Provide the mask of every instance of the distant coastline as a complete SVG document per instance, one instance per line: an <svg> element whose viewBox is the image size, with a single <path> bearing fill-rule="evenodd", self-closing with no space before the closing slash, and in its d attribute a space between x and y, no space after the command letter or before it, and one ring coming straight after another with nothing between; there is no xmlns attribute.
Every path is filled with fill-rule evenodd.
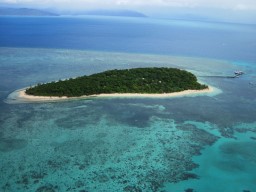
<svg viewBox="0 0 256 192"><path fill-rule="evenodd" d="M25 8L8 8L0 7L0 16L59 16L58 14L47 11L37 9Z"/></svg>
<svg viewBox="0 0 256 192"><path fill-rule="evenodd" d="M146 18L147 16L143 13L132 10L128 10L120 9L117 10L113 9L104 9L94 10L74 11L66 11L57 12L37 9L31 8L20 8L4 7L0 7L0 16L58 16L65 15L78 16L82 15L89 16L104 16L123 17L139 17Z"/></svg>
<svg viewBox="0 0 256 192"><path fill-rule="evenodd" d="M101 9L103 10L94 10L78 12L74 13L74 15L82 15L101 16L105 16L122 17L140 17L144 18L148 17L144 14L143 13L131 10L117 10L105 9L107 10Z"/></svg>

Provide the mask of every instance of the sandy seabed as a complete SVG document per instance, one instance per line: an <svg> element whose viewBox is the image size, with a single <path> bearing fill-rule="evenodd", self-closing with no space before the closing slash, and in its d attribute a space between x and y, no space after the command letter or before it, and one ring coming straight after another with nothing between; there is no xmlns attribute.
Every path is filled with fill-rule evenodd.
<svg viewBox="0 0 256 192"><path fill-rule="evenodd" d="M35 96L26 94L25 91L27 89L23 89L17 90L10 94L6 100L4 101L7 103L23 103L44 102L52 102L63 101L79 99L83 99L102 98L168 98L173 97L194 96L202 96L209 95L209 96L218 94L222 91L214 87L210 86L209 85L207 89L199 90L187 90L179 92L170 93L156 94L131 93L122 93L104 94L92 95L88 96L72 97L65 97L67 96L60 97L52 96L54 97L44 96Z"/></svg>

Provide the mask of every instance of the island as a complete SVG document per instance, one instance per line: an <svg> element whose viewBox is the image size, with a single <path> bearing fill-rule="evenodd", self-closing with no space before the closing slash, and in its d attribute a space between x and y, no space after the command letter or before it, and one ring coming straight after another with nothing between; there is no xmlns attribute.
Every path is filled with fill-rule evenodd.
<svg viewBox="0 0 256 192"><path fill-rule="evenodd" d="M74 14L87 15L104 16L113 16L130 17L148 17L144 14L136 11L130 10L121 10L123 9L115 10L107 9L103 9L101 10L95 10L85 11L78 13L80 12L78 12Z"/></svg>
<svg viewBox="0 0 256 192"><path fill-rule="evenodd" d="M41 10L28 8L10 8L0 7L0 16L57 16L59 15L48 11Z"/></svg>
<svg viewBox="0 0 256 192"><path fill-rule="evenodd" d="M174 68L132 68L134 69L111 70L87 76L83 76L75 78L71 78L66 80L60 80L56 82L52 82L43 84L39 84L33 87L27 88L25 92L27 95L40 96L75 97L95 95L103 94L126 93L155 94L161 94L168 93L179 92L187 90L203 90L208 88L208 86L198 83L196 76L191 73L187 71Z"/></svg>
<svg viewBox="0 0 256 192"><path fill-rule="evenodd" d="M174 68L135 68L133 69L111 70L95 74L51 82L49 83L40 83L34 86L17 90L9 94L7 98L3 101L9 104L43 102L51 102L66 101L82 99L119 98L119 99L128 98L162 98L181 97L185 96L189 97L202 96L214 96L220 94L222 91L216 87L204 85L199 83L195 75L187 71Z"/></svg>

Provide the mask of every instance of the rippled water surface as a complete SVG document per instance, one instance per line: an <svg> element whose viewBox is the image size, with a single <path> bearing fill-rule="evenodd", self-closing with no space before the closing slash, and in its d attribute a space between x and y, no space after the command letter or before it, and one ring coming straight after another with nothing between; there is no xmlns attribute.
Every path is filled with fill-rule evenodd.
<svg viewBox="0 0 256 192"><path fill-rule="evenodd" d="M46 47L38 40L31 42L41 48L26 45L21 38L10 40L2 38L0 44L0 96L1 100L0 107L0 185L1 191L98 191L162 191L213 192L217 191L234 192L256 191L256 98L256 61L252 55L255 51L255 37L247 37L233 40L235 44L241 43L241 47L247 52L243 54L236 50L228 55L215 53L218 57L207 58L196 54L182 54L170 53L163 55L152 53L153 47L149 53L131 53L113 50L104 50L104 44L95 51L90 51L86 47L79 50L69 46L73 49ZM176 67L188 70L196 74L200 81L218 88L222 92L206 96L158 99L154 98L117 98L80 100L64 102L8 104L4 102L9 94L17 89L43 82L99 72L109 69L114 69L155 66ZM192 33L199 28L220 33L224 30L233 30L235 35L239 32L249 34L253 31L254 27L228 26L224 28L212 28L208 25L190 25L182 23L174 23L177 31L184 27ZM226 78L232 75L235 70L242 70L246 73L239 78ZM159 24L154 22L146 24L148 28L154 26L169 27L165 22ZM17 23L13 24L1 18L0 23L10 27L18 27ZM128 27L140 23L133 21L128 23L117 21ZM102 25L108 26L108 20L98 20L103 23L98 23L101 29ZM151 31L151 35L159 42L158 34ZM109 28L109 36L114 38L116 34ZM211 55L213 51L207 50L205 44L204 51ZM138 38L139 31L134 31L134 36ZM250 39L251 44L246 46L247 38ZM25 19L12 22L29 22ZM22 37L22 32L13 31ZM194 42L191 48L199 46ZM60 37L51 37L54 41ZM145 39L150 42L150 36ZM219 41L226 39L218 37ZM0 32L5 33L2 27ZM181 37L177 40L182 41Z"/></svg>

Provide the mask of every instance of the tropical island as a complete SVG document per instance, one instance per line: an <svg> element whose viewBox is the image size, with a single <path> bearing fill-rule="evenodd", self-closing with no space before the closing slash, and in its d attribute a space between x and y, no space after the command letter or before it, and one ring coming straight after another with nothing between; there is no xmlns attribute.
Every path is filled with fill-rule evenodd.
<svg viewBox="0 0 256 192"><path fill-rule="evenodd" d="M5 102L10 104L21 103L46 102L53 102L81 99L104 98L161 98L180 97L187 96L191 97L198 96L212 96L221 93L220 89L210 86L205 85L198 83L195 75L187 71L174 68L135 68L133 69L111 70L95 74L51 82L49 83L39 84L30 87L17 90L9 94Z"/></svg>
<svg viewBox="0 0 256 192"><path fill-rule="evenodd" d="M33 87L27 88L25 92L28 95L38 96L67 97L75 97L95 95L103 94L126 93L155 94L160 94L177 92L181 92L187 90L203 90L208 88L208 86L198 83L196 76L191 73L187 71L174 68L135 68L133 69L111 70L87 76L83 76L75 78L71 78L66 80L60 80L56 82L52 82L44 84L39 84Z"/></svg>

